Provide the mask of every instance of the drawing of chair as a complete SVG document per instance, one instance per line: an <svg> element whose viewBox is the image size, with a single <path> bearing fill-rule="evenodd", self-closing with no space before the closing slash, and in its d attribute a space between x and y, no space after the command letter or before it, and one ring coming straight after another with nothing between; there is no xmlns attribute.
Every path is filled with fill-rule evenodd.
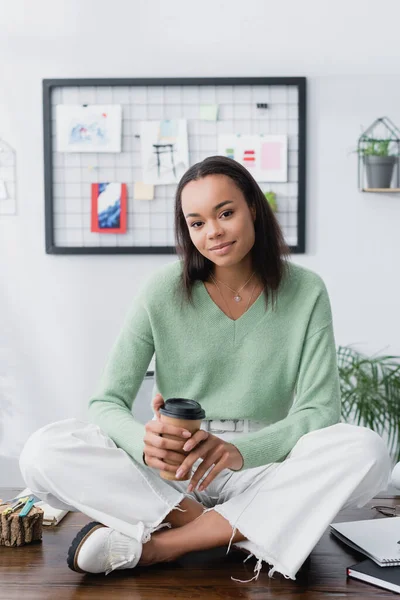
<svg viewBox="0 0 400 600"><path fill-rule="evenodd" d="M171 160L173 173L176 178L176 170L174 160L174 143L159 143L157 144L152 144L154 151L156 155L157 165L158 177L160 177L161 159L162 154L169 153Z"/></svg>

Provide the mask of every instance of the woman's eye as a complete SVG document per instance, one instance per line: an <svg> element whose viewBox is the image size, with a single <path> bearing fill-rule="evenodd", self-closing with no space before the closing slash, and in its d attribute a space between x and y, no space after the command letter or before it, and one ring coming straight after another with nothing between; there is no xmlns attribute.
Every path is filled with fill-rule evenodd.
<svg viewBox="0 0 400 600"><path fill-rule="evenodd" d="M221 213L221 216L230 216L235 211L231 210L228 210ZM199 226L203 223L201 222L194 222L189 226L193 228L199 228L196 226Z"/></svg>

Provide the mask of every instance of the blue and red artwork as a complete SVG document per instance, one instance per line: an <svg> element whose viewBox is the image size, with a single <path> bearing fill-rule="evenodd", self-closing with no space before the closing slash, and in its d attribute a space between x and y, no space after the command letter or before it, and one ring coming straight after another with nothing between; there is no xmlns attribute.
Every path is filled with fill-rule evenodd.
<svg viewBox="0 0 400 600"><path fill-rule="evenodd" d="M91 231L102 233L126 233L126 212L127 204L126 183L97 183L92 185Z"/></svg>

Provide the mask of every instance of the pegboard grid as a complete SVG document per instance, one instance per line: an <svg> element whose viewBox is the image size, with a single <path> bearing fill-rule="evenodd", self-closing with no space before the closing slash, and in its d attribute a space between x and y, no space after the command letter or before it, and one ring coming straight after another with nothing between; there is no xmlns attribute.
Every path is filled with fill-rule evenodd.
<svg viewBox="0 0 400 600"><path fill-rule="evenodd" d="M154 201L133 200L133 183L142 179L139 131L141 121L183 118L187 120L189 159L191 165L211 155L217 154L219 134L235 133L248 134L286 134L288 138L288 183L259 183L263 191L276 191L278 207L277 215L286 239L293 252L304 251L305 90L305 78L243 78L232 80L223 79L193 80L44 80L45 181L46 193L46 251L52 253L174 253L174 199L176 185L155 185ZM56 133L55 108L59 104L120 104L122 108L122 153L61 153L56 151ZM106 181L126 183L128 200L127 219L127 232L123 234L91 233L90 228L91 202L91 184ZM218 121L200 120L200 106L205 104L218 104ZM269 104L267 109L256 108L259 102Z"/></svg>

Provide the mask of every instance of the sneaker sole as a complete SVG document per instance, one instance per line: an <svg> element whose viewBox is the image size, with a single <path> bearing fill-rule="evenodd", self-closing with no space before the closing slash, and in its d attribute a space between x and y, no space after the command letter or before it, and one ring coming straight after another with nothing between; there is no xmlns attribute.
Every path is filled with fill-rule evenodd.
<svg viewBox="0 0 400 600"><path fill-rule="evenodd" d="M84 526L74 538L68 551L67 560L68 567L72 570L81 573L88 573L79 568L77 562L80 549L83 544L90 535L96 530L100 528L105 526L99 522L93 521Z"/></svg>

